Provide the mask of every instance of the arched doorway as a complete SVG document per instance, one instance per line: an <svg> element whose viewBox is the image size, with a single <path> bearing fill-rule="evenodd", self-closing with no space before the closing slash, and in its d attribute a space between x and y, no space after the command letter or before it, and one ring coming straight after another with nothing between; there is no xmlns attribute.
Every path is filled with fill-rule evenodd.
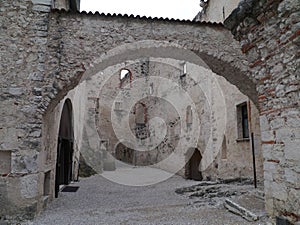
<svg viewBox="0 0 300 225"><path fill-rule="evenodd" d="M115 151L115 155L116 159L128 164L133 165L134 165L134 150L126 146L122 143L120 143L116 146Z"/></svg>
<svg viewBox="0 0 300 225"><path fill-rule="evenodd" d="M199 170L199 166L202 158L200 151L196 148L192 148L194 149L189 149L186 155L187 159L187 161L185 169L185 177L188 179L196 180L198 181L204 179L202 178L202 174Z"/></svg>
<svg viewBox="0 0 300 225"><path fill-rule="evenodd" d="M72 105L71 100L67 99L64 104L61 116L60 123L58 138L57 151L56 171L55 184L55 196L57 199L59 190L59 185L65 184L65 185L69 184L72 179L72 175L73 153L73 126L72 109Z"/></svg>

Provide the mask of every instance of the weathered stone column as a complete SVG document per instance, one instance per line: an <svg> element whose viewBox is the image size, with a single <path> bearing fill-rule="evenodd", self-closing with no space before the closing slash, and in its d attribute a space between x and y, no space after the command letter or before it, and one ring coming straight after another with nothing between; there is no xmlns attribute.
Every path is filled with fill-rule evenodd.
<svg viewBox="0 0 300 225"><path fill-rule="evenodd" d="M300 2L292 0L258 0L246 1L240 3L238 7L225 22L225 26L231 30L235 37L241 44L242 51L247 55L253 78L257 84L258 97L260 108L262 146L264 154L264 170L266 205L266 209L268 213L273 219L278 216L283 217L293 222L300 220L300 99L300 62L299 58L300 30Z"/></svg>

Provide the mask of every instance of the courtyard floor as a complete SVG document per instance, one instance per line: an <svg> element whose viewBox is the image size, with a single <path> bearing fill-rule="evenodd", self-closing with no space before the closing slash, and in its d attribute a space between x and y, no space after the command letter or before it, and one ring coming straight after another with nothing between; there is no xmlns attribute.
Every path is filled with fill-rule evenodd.
<svg viewBox="0 0 300 225"><path fill-rule="evenodd" d="M234 198L241 203L249 207L258 214L263 214L263 201L258 198L254 198L251 194L253 189L251 185L247 184L216 184L186 180L179 176L175 175L168 179L162 182L147 186L128 186L116 183L109 180L101 175L97 175L89 178L83 178L70 186L79 186L78 192L60 192L59 197L50 203L45 211L41 214L33 221L29 221L24 223L30 225L63 225L68 224L72 225L119 224L179 224L236 225L265 224L263 219L256 222L249 222L239 216L227 211L223 205L225 197ZM113 172L104 172L103 176L110 177L125 177L124 181L136 178L139 179L138 174L142 175L146 173L154 174L165 173L159 169L145 168L133 168L121 167ZM147 182L151 183L153 176L149 176Z"/></svg>

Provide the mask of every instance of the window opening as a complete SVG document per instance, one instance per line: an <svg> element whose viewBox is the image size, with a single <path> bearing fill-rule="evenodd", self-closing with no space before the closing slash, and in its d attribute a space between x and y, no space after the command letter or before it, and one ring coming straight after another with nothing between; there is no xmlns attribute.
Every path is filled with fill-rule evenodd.
<svg viewBox="0 0 300 225"><path fill-rule="evenodd" d="M130 70L126 69L121 69L119 75L120 83L120 87L124 86L129 83L130 83L131 86L132 78L132 74Z"/></svg>
<svg viewBox="0 0 300 225"><path fill-rule="evenodd" d="M238 138L240 139L244 139L249 138L249 132L248 115L248 109L247 104L246 102L237 106L237 110L238 134Z"/></svg>

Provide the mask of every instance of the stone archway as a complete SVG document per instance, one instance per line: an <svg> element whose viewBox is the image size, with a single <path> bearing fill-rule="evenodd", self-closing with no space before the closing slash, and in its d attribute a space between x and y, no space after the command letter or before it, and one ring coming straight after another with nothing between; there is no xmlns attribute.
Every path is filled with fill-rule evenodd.
<svg viewBox="0 0 300 225"><path fill-rule="evenodd" d="M240 49L238 42L234 40L230 32L221 25L217 24L203 23L193 23L180 21L156 20L116 16L92 15L83 13L79 14L74 14L53 10L49 28L50 37L48 42L50 47L49 54L53 60L53 64L50 65L49 76L53 77L51 86L54 89L50 92L57 93L55 96L49 95L50 100L42 103L49 108L53 107L69 90L73 88L83 79L111 65L115 65L124 61L136 58L137 49L140 55L156 57L155 56L175 58L181 60L185 60L188 55L189 61L197 64L199 60L203 62L214 72L224 77L231 83L237 86L241 92L248 96L253 102L257 104L257 96L256 89L247 65L247 61ZM186 51L188 52L183 56L178 52ZM60 53L60 59L55 55L58 50ZM172 49L178 49L182 51L172 51ZM126 46L126 48L120 48L117 46ZM130 30L135 29L134 35ZM143 45L139 44L142 42L146 43ZM64 33L59 31L64 29ZM109 33L105 32L110 29Z"/></svg>
<svg viewBox="0 0 300 225"><path fill-rule="evenodd" d="M73 114L72 104L69 98L64 103L60 121L58 138L57 151L56 167L55 184L55 197L58 198L59 186L63 184L67 185L72 181L73 151L74 153L73 146L73 118L72 114Z"/></svg>
<svg viewBox="0 0 300 225"><path fill-rule="evenodd" d="M221 75L230 80L249 96L256 101L256 94L255 85L249 77L245 65L243 65L244 59L242 54L236 54L239 50L237 43L232 41L226 30L218 26L215 29L212 25L213 41L217 42L216 38L221 37L223 45L232 47L219 51L216 46L207 46L201 43L201 40L196 43L191 44L185 38L181 37L177 43L170 41L153 38L150 34L150 39L141 39L126 44L125 40L120 41L117 36L116 41L113 45L105 46L105 48L95 48L79 54L73 55L75 45L71 46L69 42L65 42L64 39L75 38L74 40L70 40L70 43L77 42L75 35L65 36L66 34L62 33L61 41L65 43L63 48L58 48L66 62L61 64L61 59L57 62L58 67L54 71L59 71L59 75L54 78L52 86L54 95L50 95L51 101L46 101L47 110L51 110L64 95L82 81L89 80L92 76L108 67L122 63L127 60L133 60L145 57L154 57L171 58L179 60L186 61L200 65L215 72L224 72ZM78 43L85 46L84 39L86 39L81 37ZM77 60L78 55L84 56L85 60ZM48 41L55 44L56 39ZM174 36L169 39L177 40ZM212 28L208 26L203 30ZM95 35L92 31L89 35ZM93 127L95 134L97 129ZM55 79L59 76L61 79ZM65 25L61 24L62 28ZM221 36L225 33L225 36Z"/></svg>

